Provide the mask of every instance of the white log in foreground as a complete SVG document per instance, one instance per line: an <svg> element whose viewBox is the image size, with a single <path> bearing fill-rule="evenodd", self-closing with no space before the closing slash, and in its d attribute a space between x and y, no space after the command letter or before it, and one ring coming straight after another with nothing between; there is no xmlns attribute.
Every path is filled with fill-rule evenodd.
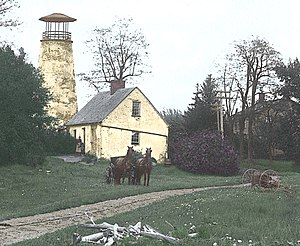
<svg viewBox="0 0 300 246"><path fill-rule="evenodd" d="M115 225L110 224L106 222L104 222L100 224L81 224L80 226L88 228L100 229L104 229L106 230L108 229L113 230ZM126 229L127 228L123 227L118 226L117 228L118 232L124 232Z"/></svg>
<svg viewBox="0 0 300 246"><path fill-rule="evenodd" d="M176 238L165 235L158 232L146 232L142 231L141 234L143 236L145 236L158 239L163 240L165 240L173 244L176 244L180 242L180 240Z"/></svg>

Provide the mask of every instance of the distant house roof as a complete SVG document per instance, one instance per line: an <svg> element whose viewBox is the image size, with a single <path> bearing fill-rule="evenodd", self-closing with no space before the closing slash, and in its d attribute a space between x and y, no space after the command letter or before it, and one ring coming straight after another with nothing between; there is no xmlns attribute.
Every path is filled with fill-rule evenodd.
<svg viewBox="0 0 300 246"><path fill-rule="evenodd" d="M78 125L85 124L100 123L127 97L135 88L125 88L119 89L112 95L109 91L100 92L89 101L76 115L74 115L66 125Z"/></svg>

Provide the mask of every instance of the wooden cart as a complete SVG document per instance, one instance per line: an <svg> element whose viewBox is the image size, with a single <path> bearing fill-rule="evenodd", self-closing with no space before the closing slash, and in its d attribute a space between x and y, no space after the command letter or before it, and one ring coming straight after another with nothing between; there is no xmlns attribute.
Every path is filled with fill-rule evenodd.
<svg viewBox="0 0 300 246"><path fill-rule="evenodd" d="M279 188L281 183L279 174L275 171L273 170L269 170L259 171L256 169L248 169L243 173L242 178L242 184L251 183L252 186L257 186L265 188Z"/></svg>

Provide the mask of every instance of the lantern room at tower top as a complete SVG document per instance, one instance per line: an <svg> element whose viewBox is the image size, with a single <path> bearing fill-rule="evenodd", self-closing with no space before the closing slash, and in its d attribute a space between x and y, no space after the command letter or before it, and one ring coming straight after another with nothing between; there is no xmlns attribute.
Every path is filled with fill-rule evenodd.
<svg viewBox="0 0 300 246"><path fill-rule="evenodd" d="M68 29L69 29L69 22L73 22L77 20L76 19L60 13L53 13L53 14L46 16L40 18L39 20L46 22L46 29L43 33L43 35L42 39L45 40L67 40L71 41L71 34Z"/></svg>

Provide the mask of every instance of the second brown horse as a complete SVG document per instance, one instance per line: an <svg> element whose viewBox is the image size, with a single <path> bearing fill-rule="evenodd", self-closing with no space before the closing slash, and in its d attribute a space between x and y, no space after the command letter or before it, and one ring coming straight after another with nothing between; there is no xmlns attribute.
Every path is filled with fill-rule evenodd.
<svg viewBox="0 0 300 246"><path fill-rule="evenodd" d="M136 175L136 184L140 184L141 182L141 178L144 174L144 186L149 186L150 175L152 170L152 165L151 152L152 152L151 148L146 148L146 152L145 157L138 159L136 163L136 171L135 169Z"/></svg>

